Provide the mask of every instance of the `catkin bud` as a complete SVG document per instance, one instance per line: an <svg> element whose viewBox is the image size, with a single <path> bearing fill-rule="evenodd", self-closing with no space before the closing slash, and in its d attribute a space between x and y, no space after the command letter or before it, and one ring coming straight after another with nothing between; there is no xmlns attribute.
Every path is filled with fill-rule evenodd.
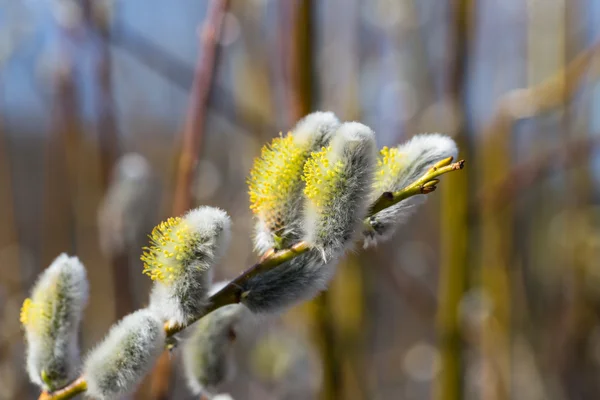
<svg viewBox="0 0 600 400"><path fill-rule="evenodd" d="M190 337L186 339L183 349L183 359L186 376L189 388L197 395L203 393L207 395L213 395L218 393L219 387L233 377L235 366L232 351L233 342L240 326L250 314L247 308L240 304L232 304L219 308L201 319L191 328L192 332Z"/></svg>
<svg viewBox="0 0 600 400"><path fill-rule="evenodd" d="M289 307L312 298L325 289L335 272L336 260L325 263L319 250L312 249L274 268L256 275L244 282L242 287L243 293L242 301L253 313L271 313L281 311Z"/></svg>
<svg viewBox="0 0 600 400"><path fill-rule="evenodd" d="M63 386L75 377L79 364L78 330L84 308L87 303L89 291L85 268L77 258L61 254L40 276L32 291L31 298L26 299L21 310L21 322L25 330L27 346L27 371L31 381L47 391L51 391Z"/></svg>
<svg viewBox="0 0 600 400"><path fill-rule="evenodd" d="M305 165L303 179L307 182L304 192L306 196L304 226L305 240L320 251L325 261L338 257L352 243L356 233L367 213L370 189L372 183L375 155L374 133L368 126L355 122L341 124L328 147L324 147L321 151L313 153Z"/></svg>
<svg viewBox="0 0 600 400"><path fill-rule="evenodd" d="M229 243L231 224L229 216L221 209L210 207L199 207L182 217L170 218L156 227L151 234L151 246L146 248L141 258L144 263L144 273L148 275L155 281L150 297L150 308L164 320L168 320L174 323L183 324L200 314L206 303L207 294L212 276L212 266L217 263L226 250Z"/></svg>
<svg viewBox="0 0 600 400"><path fill-rule="evenodd" d="M129 153L120 157L114 168L110 184L98 210L97 220L99 232L100 247L104 254L113 257L123 253L127 250L137 246L140 239L148 229L148 221L152 219L152 211L157 208L154 182L150 165L144 157L136 153Z"/></svg>
<svg viewBox="0 0 600 400"><path fill-rule="evenodd" d="M314 112L299 121L293 131L284 137L275 138L270 145L263 147L260 157L256 159L248 180L251 208L256 218L254 244L257 251L263 253L269 249L286 244L299 238L301 233L302 191L304 187L301 177L304 165L306 161L312 152L327 144L330 138L340 124L338 120L332 112Z"/></svg>
<svg viewBox="0 0 600 400"><path fill-rule="evenodd" d="M112 327L105 339L89 354L85 361L83 375L87 382L87 392L93 399L113 399L133 391L142 379L151 368L164 348L165 334L161 320L150 309L141 309L125 317Z"/></svg>
<svg viewBox="0 0 600 400"><path fill-rule="evenodd" d="M371 201L375 201L383 192L395 192L404 188L422 176L434 164L449 157L455 158L458 152L456 144L450 137L435 133L417 135L407 142L395 148L384 147L381 151L379 157L371 194ZM408 217L416 210L418 205L424 203L426 195L416 195L383 210L368 219L370 227L363 232L364 240L364 247L389 239L393 234L398 226L405 222Z"/></svg>

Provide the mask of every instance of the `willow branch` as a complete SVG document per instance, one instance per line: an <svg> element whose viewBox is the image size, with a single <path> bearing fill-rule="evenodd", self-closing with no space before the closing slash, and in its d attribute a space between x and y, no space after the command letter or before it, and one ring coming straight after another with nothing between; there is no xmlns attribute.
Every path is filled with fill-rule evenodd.
<svg viewBox="0 0 600 400"><path fill-rule="evenodd" d="M289 248L272 252L231 281L222 289L208 299L208 304L204 312L184 325L167 322L164 328L168 339L182 331L195 322L217 309L227 305L239 303L243 300L244 294L242 287L250 278L274 269L311 249L310 245L304 241L300 241ZM446 173L462 169L464 165L464 159L452 164L452 158L448 158L437 163L413 183L401 190L391 194L392 200L379 207L379 200L370 208L369 217L386 208L415 195L431 193L431 187L439 182L436 178ZM43 393L38 400L58 400L67 399L86 390L84 377L81 377L61 391L51 394ZM64 392L73 394L68 397L55 397ZM75 385L82 386L76 391L70 392ZM435 184L431 184L435 180Z"/></svg>
<svg viewBox="0 0 600 400"><path fill-rule="evenodd" d="M87 383L83 377L80 377L65 388L59 390L52 393L42 392L38 400L64 400L69 399L87 390Z"/></svg>
<svg viewBox="0 0 600 400"><path fill-rule="evenodd" d="M408 186L396 192L384 192L375 203L371 206L370 210L369 217L384 209L392 206L410 197L420 194L425 194L430 193L436 189L436 186L439 181L436 178L446 173L464 168L464 159L452 164L453 157L449 157L439 162L433 166L420 178Z"/></svg>

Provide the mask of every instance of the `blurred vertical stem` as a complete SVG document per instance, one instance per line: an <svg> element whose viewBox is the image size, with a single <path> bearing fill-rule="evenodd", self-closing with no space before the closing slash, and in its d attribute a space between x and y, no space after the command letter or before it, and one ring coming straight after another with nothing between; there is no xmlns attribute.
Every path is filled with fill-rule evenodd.
<svg viewBox="0 0 600 400"><path fill-rule="evenodd" d="M441 188L441 256L438 307L436 322L437 333L441 355L441 369L436 382L434 396L435 400L458 400L463 398L463 345L460 322L459 305L466 288L469 261L468 246L469 238L468 199L469 192L468 181L469 171L449 177L450 181ZM471 0L454 0L452 3L450 25L451 32L449 37L454 49L451 59L447 81L448 88L445 94L457 104L458 118L463 123L458 126L455 138L461 150L461 158L468 158L470 136L467 131L467 124L465 120L465 92L468 64L470 29L473 4Z"/></svg>
<svg viewBox="0 0 600 400"><path fill-rule="evenodd" d="M26 268L22 268L17 223L14 200L16 195L11 174L12 170L8 139L3 124L3 114L0 110L0 221L4 221L0 226L0 251L3 255L0 259L0 273L6 298L25 298L23 284L29 277L24 273ZM12 346L21 340L18 322L5 320L4 327L5 337L0 342L0 359L7 360L11 359ZM17 385L12 394L17 398L23 398L27 396L27 385ZM7 315L10 302L5 300L0 306L0 313ZM2 71L0 70L0 88L2 88L3 79ZM2 65L0 59L0 69Z"/></svg>
<svg viewBox="0 0 600 400"><path fill-rule="evenodd" d="M53 98L51 103L52 125L48 146L46 152L44 184L44 211L42 227L43 231L43 238L42 265L46 265L62 251L75 252L76 244L76 221L77 177L78 173L77 164L77 153L80 148L81 124L78 113L77 89L74 77L75 62L69 45L71 32L64 27L60 26L58 39L59 43L60 59L55 66L52 77L53 91Z"/></svg>
<svg viewBox="0 0 600 400"><path fill-rule="evenodd" d="M192 206L192 186L194 171L197 161L204 132L206 115L209 97L213 84L213 77L218 54L218 45L222 23L228 8L229 0L212 0L208 5L206 16L199 35L200 43L197 60L182 137L173 203L172 215L181 215ZM171 376L171 361L169 352L163 352L156 365L151 375L150 398L156 400L168 399L169 394L169 387Z"/></svg>
<svg viewBox="0 0 600 400"><path fill-rule="evenodd" d="M587 270L590 266L590 260L586 259L585 226L583 213L590 203L593 184L590 171L590 162L591 148L581 154L580 167L566 172L566 207L569 217L566 221L565 232L572 234L570 246L565 246L565 273L571 272L571 280L570 297L564 311L564 328L560 334L558 346L560 350L559 363L559 372L565 386L565 392L569 398L585 397L598 392L597 379L586 379L585 370L595 363L594 356L589 355L589 338L598 323L592 301L588 296L588 290L586 280ZM572 22L579 23L577 17L581 16L581 1L573 1L563 6L564 20L563 32L564 40L563 69L565 87L580 88L581 82L569 75L567 66L572 59L572 49L578 49L579 30L575 31ZM576 122L570 95L565 89L562 100L563 126L562 144L566 147L570 143L584 139L589 133L589 115L586 111Z"/></svg>
<svg viewBox="0 0 600 400"><path fill-rule="evenodd" d="M510 266L512 259L513 206L509 203L500 208L494 207L492 202L483 202L480 209L480 237L479 256L481 276L481 286L483 295L485 318L482 322L480 350L483 363L483 375L482 398L488 400L510 399L511 341L511 303ZM481 171L483 184L499 182L505 180L508 172L503 166L512 164L510 146L512 122L503 112L499 112L492 122L491 127L481 139L481 154L478 160Z"/></svg>
<svg viewBox="0 0 600 400"><path fill-rule="evenodd" d="M109 25L110 21L103 19L102 3L98 3L95 9L92 0L82 0L83 15L87 30L95 40L92 44L96 46L97 54L96 63L94 67L96 90L96 116L100 158L100 173L102 192L106 194L110 181L111 173L120 153L117 126L114 113L114 102L111 81L111 72L112 63L109 38L110 34ZM124 248L120 253L111 255L112 274L115 304L115 313L116 319L120 319L133 310L132 293L128 249Z"/></svg>

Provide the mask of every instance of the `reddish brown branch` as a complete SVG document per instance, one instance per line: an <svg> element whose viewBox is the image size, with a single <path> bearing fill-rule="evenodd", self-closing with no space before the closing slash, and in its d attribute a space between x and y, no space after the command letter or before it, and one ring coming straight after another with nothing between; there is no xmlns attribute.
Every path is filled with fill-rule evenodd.
<svg viewBox="0 0 600 400"><path fill-rule="evenodd" d="M173 215L179 215L188 209L191 205L191 192L190 188L193 176L193 170L196 163L200 145L203 135L208 101L213 79L213 74L217 56L217 44L221 29L222 21L226 12L228 4L228 0L213 0L210 4L200 37L200 43L199 56L189 102L188 111L182 136L182 146L179 161L173 208Z"/></svg>

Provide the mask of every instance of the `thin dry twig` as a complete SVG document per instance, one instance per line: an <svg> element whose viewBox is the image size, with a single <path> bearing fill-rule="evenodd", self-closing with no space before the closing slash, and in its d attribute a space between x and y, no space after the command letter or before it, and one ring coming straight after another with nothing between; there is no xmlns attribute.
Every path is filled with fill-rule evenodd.
<svg viewBox="0 0 600 400"><path fill-rule="evenodd" d="M213 75L217 57L217 45L220 34L222 22L228 6L228 0L213 0L210 4L200 37L200 51L190 98L188 111L182 136L182 145L179 162L173 209L175 215L179 215L189 208L192 200L190 191L193 175L193 170L196 163L200 143L203 136L208 102L213 80Z"/></svg>

